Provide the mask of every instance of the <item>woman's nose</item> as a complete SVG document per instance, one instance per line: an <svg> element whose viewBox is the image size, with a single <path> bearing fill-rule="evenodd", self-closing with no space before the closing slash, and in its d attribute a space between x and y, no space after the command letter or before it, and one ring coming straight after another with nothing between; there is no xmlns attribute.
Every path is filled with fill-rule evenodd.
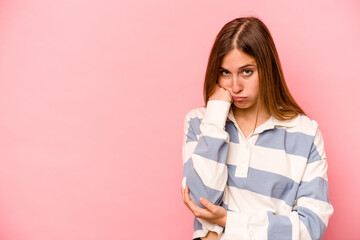
<svg viewBox="0 0 360 240"><path fill-rule="evenodd" d="M243 90L243 85L242 81L239 77L235 77L233 78L232 87L232 91L235 93L237 93Z"/></svg>

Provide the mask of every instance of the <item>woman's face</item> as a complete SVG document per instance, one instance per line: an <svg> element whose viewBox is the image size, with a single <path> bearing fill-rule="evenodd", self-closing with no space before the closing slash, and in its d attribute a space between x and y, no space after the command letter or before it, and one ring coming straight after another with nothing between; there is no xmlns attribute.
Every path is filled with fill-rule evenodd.
<svg viewBox="0 0 360 240"><path fill-rule="evenodd" d="M242 109L249 109L252 107L256 106L257 101L259 93L259 84L257 67L255 58L235 48L223 57L219 71L218 80L218 84L222 87L229 91L233 98L233 103L237 108Z"/></svg>

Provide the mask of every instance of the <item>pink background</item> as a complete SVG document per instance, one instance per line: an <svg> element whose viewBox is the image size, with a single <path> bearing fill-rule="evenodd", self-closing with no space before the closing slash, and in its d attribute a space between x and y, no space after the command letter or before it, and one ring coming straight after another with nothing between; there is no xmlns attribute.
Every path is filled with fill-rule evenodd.
<svg viewBox="0 0 360 240"><path fill-rule="evenodd" d="M181 148L184 116L191 109L202 106L202 85L208 56L216 34L225 23L237 17L253 15L262 19L270 29L278 50L287 82L295 98L309 116L317 120L324 135L328 159L329 191L331 201L335 209L324 239L360 239L359 220L359 176L360 160L359 131L356 125L359 121L360 81L358 74L360 50L360 5L358 1L246 1L242 0L226 1L193 0L171 1L63 0L1 0L0 5L0 240L50 240L171 239L177 240L190 239L192 232L192 215L183 204L180 193L182 174Z"/></svg>

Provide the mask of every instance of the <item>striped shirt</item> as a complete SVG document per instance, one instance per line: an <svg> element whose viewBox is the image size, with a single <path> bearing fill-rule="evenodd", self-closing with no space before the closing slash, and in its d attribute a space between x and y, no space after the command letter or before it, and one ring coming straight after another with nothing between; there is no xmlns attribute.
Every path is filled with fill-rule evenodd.
<svg viewBox="0 0 360 240"><path fill-rule="evenodd" d="M184 137L182 150L183 160L183 187L188 186L190 190L190 197L195 203L204 208L198 198L204 197L214 204L224 207L228 213L225 227L198 218L194 218L194 228L193 239L206 236L209 231L217 232L221 240L253 239L257 240L276 239L322 239L329 220L334 211L328 197L327 163L322 135L316 121L310 119L305 115L300 115L291 120L284 121L278 120L272 116L265 122L256 128L249 136L245 138L235 120L230 102L215 100L210 100L206 107L191 110L186 115L184 123Z"/></svg>

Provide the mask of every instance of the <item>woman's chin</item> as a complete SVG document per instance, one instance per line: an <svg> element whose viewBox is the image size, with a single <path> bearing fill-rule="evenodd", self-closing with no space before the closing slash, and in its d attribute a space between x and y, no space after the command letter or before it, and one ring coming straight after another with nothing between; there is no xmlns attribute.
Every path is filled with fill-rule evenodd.
<svg viewBox="0 0 360 240"><path fill-rule="evenodd" d="M233 105L234 106L240 109L246 109L250 107L249 104L248 104L244 102L235 102L234 100Z"/></svg>
<svg viewBox="0 0 360 240"><path fill-rule="evenodd" d="M256 108L256 104L253 104L247 101L242 102L236 101L234 101L232 105L234 105L232 106L240 110L250 110Z"/></svg>

